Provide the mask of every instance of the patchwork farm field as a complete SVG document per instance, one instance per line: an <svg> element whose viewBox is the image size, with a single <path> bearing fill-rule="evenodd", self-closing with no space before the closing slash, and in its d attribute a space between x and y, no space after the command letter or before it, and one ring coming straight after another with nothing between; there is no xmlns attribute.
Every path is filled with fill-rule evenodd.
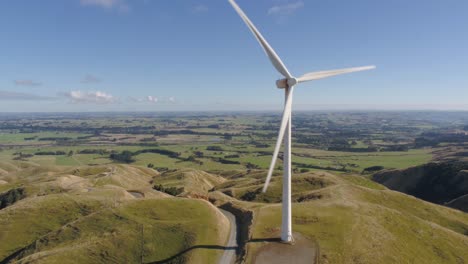
<svg viewBox="0 0 468 264"><path fill-rule="evenodd" d="M220 116L215 115L199 116L182 115L174 117L144 115L132 118L118 115L108 118L82 116L70 119L52 116L36 121L31 119L11 120L7 119L0 122L0 157L4 160L25 160L43 165L54 166L69 166L107 164L117 161L110 158L111 154L126 151L132 152L132 163L144 166L151 164L156 167L169 169L182 168L192 168L206 170L258 168L266 169L269 165L277 128L278 116L274 114L244 114ZM409 130L400 128L413 121L402 119L385 125L385 129L376 126L377 119L384 114L366 115L359 113L342 116L331 114L316 113L309 115L302 113L294 117L296 126L293 134L294 154L294 167L298 170L312 169L359 173L368 167L379 166L386 168L402 168L422 164L431 160L432 148L425 146L415 146L414 141L426 128L430 129L438 125L428 121Z"/></svg>

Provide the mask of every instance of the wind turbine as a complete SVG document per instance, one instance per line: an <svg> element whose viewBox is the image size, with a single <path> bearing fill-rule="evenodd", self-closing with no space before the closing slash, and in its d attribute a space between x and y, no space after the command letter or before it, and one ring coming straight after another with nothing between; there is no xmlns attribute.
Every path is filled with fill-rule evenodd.
<svg viewBox="0 0 468 264"><path fill-rule="evenodd" d="M282 203L282 217L281 240L286 243L293 243L291 211L291 123L292 101L294 88L297 84L301 83L325 78L348 73L374 69L376 66L370 66L324 71L314 72L305 74L297 78L292 75L285 66L277 54L234 0L229 0L230 3L255 36L273 65L279 73L286 78L276 81L277 88L285 89L285 106L283 111L281 123L275 148L265 184L262 191L265 193L269 185L281 144L284 137L284 156L283 160L284 164Z"/></svg>

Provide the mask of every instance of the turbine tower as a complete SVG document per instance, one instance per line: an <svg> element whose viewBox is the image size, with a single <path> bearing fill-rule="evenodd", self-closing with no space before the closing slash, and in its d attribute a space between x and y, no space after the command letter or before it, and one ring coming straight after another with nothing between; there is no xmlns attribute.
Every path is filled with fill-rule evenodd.
<svg viewBox="0 0 468 264"><path fill-rule="evenodd" d="M277 54L234 0L229 0L230 3L254 35L264 50L266 54L277 71L286 78L276 81L277 88L285 89L285 104L280 127L276 144L264 187L262 192L266 192L271 179L274 168L279 152L283 138L284 138L284 163L282 203L282 216L281 241L288 243L293 243L291 209L291 121L292 103L294 88L297 84L301 83L325 78L348 73L374 69L376 66L370 66L324 71L314 72L305 74L297 78L292 75L285 66Z"/></svg>

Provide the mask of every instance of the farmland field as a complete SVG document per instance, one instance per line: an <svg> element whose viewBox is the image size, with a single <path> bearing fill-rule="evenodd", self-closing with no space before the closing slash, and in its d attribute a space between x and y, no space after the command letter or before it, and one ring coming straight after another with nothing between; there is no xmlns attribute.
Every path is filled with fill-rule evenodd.
<svg viewBox="0 0 468 264"><path fill-rule="evenodd" d="M0 157L4 160L25 160L43 165L67 166L108 164L114 161L109 158L110 154L126 150L133 152L134 163L143 166L150 164L170 169L181 168L192 168L207 170L257 168L266 169L269 165L274 143L279 115L271 113L234 113L222 115L207 114L194 116L189 114L160 115L152 114L114 114L109 118L100 115L67 117L50 114L44 116L39 121L23 118L19 120L8 118L0 119ZM426 163L432 159L433 146L417 145L415 140L425 133L442 129L448 131L457 129L454 123L420 119L417 113L399 116L396 112L336 114L316 113L299 113L294 116L293 138L294 150L294 168L299 169L315 169L358 173L371 166L382 166L386 168L402 168ZM152 152L149 149L168 150L173 154ZM463 118L458 113L454 113L452 119Z"/></svg>

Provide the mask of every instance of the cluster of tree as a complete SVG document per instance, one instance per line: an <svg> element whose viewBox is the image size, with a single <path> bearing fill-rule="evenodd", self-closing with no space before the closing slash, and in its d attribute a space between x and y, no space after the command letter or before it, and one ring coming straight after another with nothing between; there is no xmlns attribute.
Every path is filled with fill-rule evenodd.
<svg viewBox="0 0 468 264"><path fill-rule="evenodd" d="M373 166L365 168L362 172L363 174L372 173L383 170L384 168L384 166L382 166L376 165L378 166Z"/></svg>
<svg viewBox="0 0 468 264"><path fill-rule="evenodd" d="M179 188L175 187L166 187L160 184L156 185L154 185L153 188L154 189L158 191L166 193L173 196L176 196L184 192L184 188L182 187Z"/></svg>
<svg viewBox="0 0 468 264"><path fill-rule="evenodd" d="M40 151L33 154L36 155L41 156L48 155L64 155L68 154L64 151Z"/></svg>
<svg viewBox="0 0 468 264"><path fill-rule="evenodd" d="M108 150L102 149L84 149L79 151L78 150L78 154L97 154L101 155L108 154L109 152Z"/></svg>
<svg viewBox="0 0 468 264"><path fill-rule="evenodd" d="M449 133L427 132L429 133L424 133L419 137L416 138L414 143L416 147L436 146L441 143L461 143L468 142L468 136L464 133Z"/></svg>
<svg viewBox="0 0 468 264"><path fill-rule="evenodd" d="M256 199L257 195L261 193L261 189L260 188L254 191L248 191L240 197L242 199L240 200L249 201L254 201Z"/></svg>
<svg viewBox="0 0 468 264"><path fill-rule="evenodd" d="M157 170L159 172L168 172L169 170L169 168L167 167L155 167L157 166L152 163L150 163L146 165L148 166L146 167Z"/></svg>
<svg viewBox="0 0 468 264"><path fill-rule="evenodd" d="M134 156L145 153L154 153L164 155L169 157L178 159L184 161L188 160L180 157L181 153L163 149L143 149L134 152L126 150L119 153L111 153L109 157L112 160L118 162L131 163L135 161Z"/></svg>
<svg viewBox="0 0 468 264"><path fill-rule="evenodd" d="M204 164L203 161L198 160L197 161L196 156L192 155L187 158L183 160L186 161L194 163L199 165L203 165Z"/></svg>
<svg viewBox="0 0 468 264"><path fill-rule="evenodd" d="M245 165L248 170L254 169L258 169L261 167L257 165L249 162L247 162L246 165Z"/></svg>
<svg viewBox="0 0 468 264"><path fill-rule="evenodd" d="M63 141L72 140L72 138L68 137L44 137L42 138L38 138L39 141Z"/></svg>
<svg viewBox="0 0 468 264"><path fill-rule="evenodd" d="M222 147L220 146L209 146L205 148L207 149L205 150L212 151L223 151Z"/></svg>
<svg viewBox="0 0 468 264"><path fill-rule="evenodd" d="M235 165L242 164L238 161L235 161L222 158L218 157L211 157L212 160L219 163L226 164L237 164Z"/></svg>
<svg viewBox="0 0 468 264"><path fill-rule="evenodd" d="M135 161L135 160L133 157L134 153L130 151L125 150L120 153L114 153L110 154L109 158L114 161L126 163L131 163Z"/></svg>
<svg viewBox="0 0 468 264"><path fill-rule="evenodd" d="M344 166L340 168L332 167L329 166L325 167L314 165L302 163L292 162L292 165L294 165L301 168L316 169L333 171L348 172L350 172Z"/></svg>
<svg viewBox="0 0 468 264"><path fill-rule="evenodd" d="M434 147L438 145L440 143L436 140L424 137L417 137L414 142L415 147Z"/></svg>
<svg viewBox="0 0 468 264"><path fill-rule="evenodd" d="M1 194L0 195L0 209L2 209L13 204L18 201L26 197L25 190L22 188L16 188L18 189L13 189Z"/></svg>
<svg viewBox="0 0 468 264"><path fill-rule="evenodd" d="M143 149L133 153L133 155L137 155L145 153L153 153L167 156L173 158L180 158L181 153L179 152L175 152L170 150L160 149Z"/></svg>
<svg viewBox="0 0 468 264"><path fill-rule="evenodd" d="M195 151L193 152L194 154L197 158L201 158L204 157L204 153L200 151Z"/></svg>
<svg viewBox="0 0 468 264"><path fill-rule="evenodd" d="M152 142L156 141L156 138L155 137L152 137L148 138L143 138L138 141L142 142Z"/></svg>
<svg viewBox="0 0 468 264"><path fill-rule="evenodd" d="M408 145L391 145L389 146L382 147L380 151L397 152L401 152L410 150Z"/></svg>

